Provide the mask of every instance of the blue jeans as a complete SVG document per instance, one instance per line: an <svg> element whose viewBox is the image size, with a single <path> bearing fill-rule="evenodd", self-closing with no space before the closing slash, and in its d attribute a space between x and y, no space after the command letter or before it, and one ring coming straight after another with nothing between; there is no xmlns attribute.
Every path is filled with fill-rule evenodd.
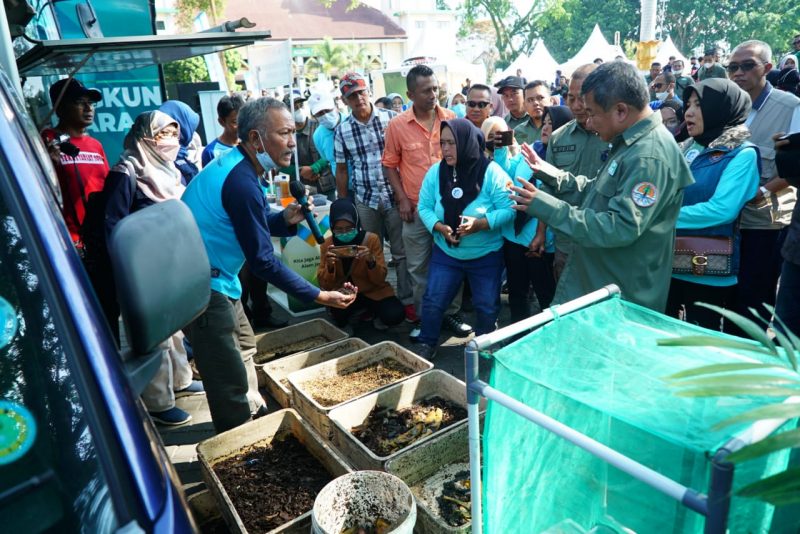
<svg viewBox="0 0 800 534"><path fill-rule="evenodd" d="M781 274L780 283L776 304L776 314L791 332L800 337L800 265L795 264L788 261L784 261ZM776 321L773 326L779 328L780 324Z"/></svg>
<svg viewBox="0 0 800 534"><path fill-rule="evenodd" d="M503 258L502 249L473 260L460 260L450 257L434 244L428 272L428 281L422 304L421 332L418 341L433 346L437 346L443 317L446 311L466 277L472 289L472 300L476 315L477 322L475 329L477 335L488 333L495 329L500 307L500 290L503 267Z"/></svg>

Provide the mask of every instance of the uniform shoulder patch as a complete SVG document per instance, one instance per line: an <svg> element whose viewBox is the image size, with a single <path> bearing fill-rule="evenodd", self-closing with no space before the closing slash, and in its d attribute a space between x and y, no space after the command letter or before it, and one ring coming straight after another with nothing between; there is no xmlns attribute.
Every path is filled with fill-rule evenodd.
<svg viewBox="0 0 800 534"><path fill-rule="evenodd" d="M644 208L652 206L657 202L659 193L658 190L654 184L650 182L640 182L634 186L631 192L631 196L634 203L638 206Z"/></svg>

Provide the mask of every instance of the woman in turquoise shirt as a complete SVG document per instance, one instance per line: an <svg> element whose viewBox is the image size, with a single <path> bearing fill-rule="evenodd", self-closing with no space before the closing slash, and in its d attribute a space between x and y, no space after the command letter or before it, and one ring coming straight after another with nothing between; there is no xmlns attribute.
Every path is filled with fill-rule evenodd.
<svg viewBox="0 0 800 534"><path fill-rule="evenodd" d="M676 224L677 236L726 237L732 239L731 273L723 275L705 271L704 265L694 265L692 273L685 273L680 269L674 269L667 304L667 313L692 323L715 330L720 330L720 315L710 310L696 306L694 302L704 302L725 308L735 297L739 256L738 217L744 205L756 196L759 182L759 153L754 145L746 141L751 135L745 123L751 108L750 96L728 79L712 78L686 88L684 95L686 128L691 139L684 144L684 154L696 182L684 190L683 204Z"/></svg>
<svg viewBox="0 0 800 534"><path fill-rule="evenodd" d="M499 308L499 299L503 261L501 228L514 219L514 211L505 187L509 177L502 168L485 157L485 142L482 132L466 119L442 121L440 138L443 160L431 167L424 178L419 197L418 212L420 219L433 236L434 245L428 273L428 283L422 305L421 331L415 351L429 360L434 356L444 314L465 278L469 281L477 322L475 330L478 336L495 330Z"/></svg>

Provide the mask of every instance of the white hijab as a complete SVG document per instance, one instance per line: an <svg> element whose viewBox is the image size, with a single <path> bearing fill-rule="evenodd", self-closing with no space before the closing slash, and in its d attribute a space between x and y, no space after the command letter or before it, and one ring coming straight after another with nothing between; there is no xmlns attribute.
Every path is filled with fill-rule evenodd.
<svg viewBox="0 0 800 534"><path fill-rule="evenodd" d="M152 140L163 129L168 126L173 125L179 128L178 123L165 113L156 110L142 113L138 116L124 140L124 150L114 170L133 171L137 182L137 186L145 196L156 202L180 198L185 189L181 182L181 173L175 166L173 161L166 161L161 156L146 140Z"/></svg>

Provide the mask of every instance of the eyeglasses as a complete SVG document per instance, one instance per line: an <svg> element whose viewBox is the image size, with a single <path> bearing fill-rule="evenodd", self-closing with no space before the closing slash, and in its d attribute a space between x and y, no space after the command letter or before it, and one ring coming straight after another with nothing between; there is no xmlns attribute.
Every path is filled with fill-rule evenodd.
<svg viewBox="0 0 800 534"><path fill-rule="evenodd" d="M726 68L727 71L732 74L736 72L740 69L744 72L748 72L754 69L759 65L763 65L764 63L753 61L747 61L740 63L730 63Z"/></svg>
<svg viewBox="0 0 800 534"><path fill-rule="evenodd" d="M665 86L665 84L663 83L653 83L652 86L653 88L658 90Z"/></svg>
<svg viewBox="0 0 800 534"><path fill-rule="evenodd" d="M469 100L471 101L467 101L467 106L471 108L475 108L476 107L482 110L483 109L490 105L490 102L482 101L475 101Z"/></svg>
<svg viewBox="0 0 800 534"><path fill-rule="evenodd" d="M172 129L163 129L153 136L157 140L168 138L178 138L179 134L178 130Z"/></svg>
<svg viewBox="0 0 800 534"><path fill-rule="evenodd" d="M95 108L97 104L97 102L92 101L85 99L77 99L79 100L74 100L73 103L76 107L86 107Z"/></svg>

